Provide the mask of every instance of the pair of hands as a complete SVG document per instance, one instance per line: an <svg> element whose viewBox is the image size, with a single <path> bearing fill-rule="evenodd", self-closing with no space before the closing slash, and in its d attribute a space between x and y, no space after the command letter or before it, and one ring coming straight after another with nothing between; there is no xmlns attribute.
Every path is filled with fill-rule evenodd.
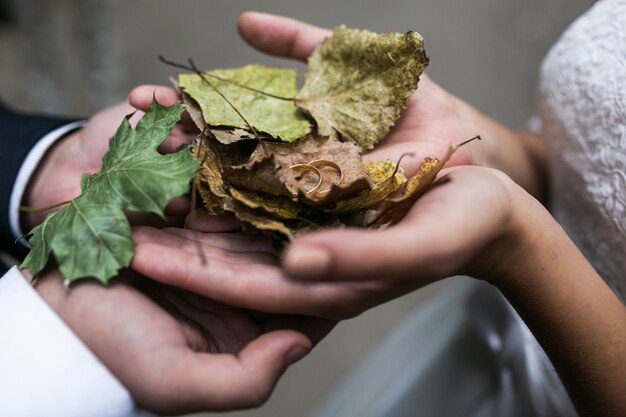
<svg viewBox="0 0 626 417"><path fill-rule="evenodd" d="M444 170L441 183L425 195L399 225L380 231L341 230L316 233L298 239L287 250L281 263L264 238L237 234L239 223L198 213L193 224L200 232L171 229L136 228L133 237L138 244L131 268L155 281L133 276L120 279L108 290L93 282L80 283L69 293L63 292L60 279L52 274L41 280L37 287L43 296L133 394L141 406L162 413L176 413L209 409L226 409L259 405L268 395L286 366L303 356L332 326L334 320L352 317L369 308L438 279L464 272L483 273L507 246L492 244L516 233L512 204L525 194L504 174L475 166ZM480 132L469 108L424 76L404 115L391 132L367 158L396 160L407 151L417 155L401 163L408 176L415 172L425 156L443 157L448 148ZM98 170L115 126L132 108L124 104L98 114L81 130L55 147L34 179L25 203L38 208L72 198L78 194L80 174ZM247 12L239 20L240 35L255 47L270 54L303 60L330 32L289 19ZM175 91L164 87L145 86L135 89L128 98L133 107L145 111L154 96L166 106L179 99ZM463 147L454 155L448 166L482 164L490 159L479 143ZM165 143L164 150L176 148L194 128L183 121ZM181 200L170 205L166 211L172 224L179 224L190 206ZM209 265L198 258L197 241L202 247ZM135 224L151 223L151 218L135 218ZM28 216L25 223L36 224L40 219Z"/></svg>
<svg viewBox="0 0 626 417"><path fill-rule="evenodd" d="M161 267L145 262L135 265L140 272L196 293L213 296L229 304L274 313L291 313L311 315L336 320L354 316L369 308L436 280L461 273L467 273L493 280L492 270L496 271L510 258L499 255L510 253L520 227L520 214L514 211L515 203L530 197L506 175L493 169L479 167L474 165L488 165L497 146L492 138L504 132L509 140L513 134L481 115L424 76L403 115L389 134L366 158L398 160L403 153L414 153L415 157L402 159L402 166L407 175L413 175L425 157L443 157L449 148L478 133L491 139L461 147L454 155L441 175L439 184L421 198L406 217L397 225L381 231L369 231L349 229L318 232L298 238L283 254L282 265L247 265L229 269L224 265L220 267L227 279L212 279L197 256L181 250L167 250L172 263ZM254 47L269 54L302 60L331 32L289 19L255 13L241 15L239 29L243 38ZM138 109L147 109L154 93L163 104L173 104L179 97L173 89L156 86L142 86L134 90L128 99ZM135 260L141 260L158 248L137 246ZM207 215L199 215L198 222L210 221ZM506 242L494 248L493 242ZM177 265L186 265L182 271Z"/></svg>

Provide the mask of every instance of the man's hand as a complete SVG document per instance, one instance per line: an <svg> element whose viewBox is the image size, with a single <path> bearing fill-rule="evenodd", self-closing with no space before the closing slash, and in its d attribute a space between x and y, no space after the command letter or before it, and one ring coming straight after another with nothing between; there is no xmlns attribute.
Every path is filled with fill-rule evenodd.
<svg viewBox="0 0 626 417"><path fill-rule="evenodd" d="M80 180L83 173L95 173L100 169L103 157L109 146L109 140L113 135L125 116L137 110L128 104L118 104L96 114L81 128L60 139L45 155L31 179L25 193L22 205L36 209L51 206L73 199L80 194ZM159 149L162 152L172 152L182 144L190 142L183 124L176 127ZM179 198L172 201L165 210L172 222L184 218L190 208L186 198ZM23 230L27 232L42 221L48 211L21 214ZM132 215L131 221L142 224L158 222L158 217L151 215ZM142 115L138 111L130 121L137 121ZM157 101L161 98L156 94Z"/></svg>
<svg viewBox="0 0 626 417"><path fill-rule="evenodd" d="M61 277L55 272L47 274L37 282L37 290L42 296L131 393L140 406L157 413L174 414L211 410L225 410L258 406L267 399L278 379L288 366L308 353L314 343L326 334L333 326L331 322L307 317L267 315L229 306L160 284L129 271L107 288L91 280L78 283L68 292L63 287ZM217 266L222 264L231 269L250 264L277 264L267 240L241 235L218 233L203 247L205 259L204 273L216 280L228 279ZM191 232L180 229L170 229L166 232L151 228L135 228L134 237L138 243L157 241L164 247L171 245L185 249L197 256L197 246L187 239ZM153 251L151 255L134 260L134 266L146 268L148 263L157 268L173 267L176 260L165 253ZM181 271L186 270L185 264L177 264ZM211 230L217 230L214 224L223 222L213 222Z"/></svg>

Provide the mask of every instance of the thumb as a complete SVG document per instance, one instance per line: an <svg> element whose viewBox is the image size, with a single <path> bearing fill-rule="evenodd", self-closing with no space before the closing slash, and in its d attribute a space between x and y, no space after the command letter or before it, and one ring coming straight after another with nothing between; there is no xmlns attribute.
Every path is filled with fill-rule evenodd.
<svg viewBox="0 0 626 417"><path fill-rule="evenodd" d="M283 267L289 276L296 279L325 280L377 280L398 277L406 274L407 264L411 262L411 247L410 236L400 228L393 228L382 231L367 231L348 229L324 232L308 235L295 241L286 251L283 261Z"/></svg>

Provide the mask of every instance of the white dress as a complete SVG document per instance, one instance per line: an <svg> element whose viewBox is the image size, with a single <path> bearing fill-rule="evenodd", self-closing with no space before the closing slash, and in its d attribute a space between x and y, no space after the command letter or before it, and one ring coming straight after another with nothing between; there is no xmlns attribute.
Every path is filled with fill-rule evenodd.
<svg viewBox="0 0 626 417"><path fill-rule="evenodd" d="M382 345L337 389L335 394L314 413L314 417L531 417L569 417L577 414L546 356L528 330L501 295L490 286L465 278L457 278L451 290L432 300L406 319ZM626 0L601 0L569 27L551 50L542 65L538 97L538 111L542 133L550 145L551 195L550 208L554 215L594 267L622 301L626 302Z"/></svg>

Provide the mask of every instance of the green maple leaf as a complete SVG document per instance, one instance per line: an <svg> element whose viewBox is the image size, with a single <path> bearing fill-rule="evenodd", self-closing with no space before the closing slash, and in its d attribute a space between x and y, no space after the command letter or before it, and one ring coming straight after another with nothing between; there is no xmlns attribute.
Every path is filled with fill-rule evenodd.
<svg viewBox="0 0 626 417"><path fill-rule="evenodd" d="M424 51L422 36L414 32L377 34L364 30L349 29L341 26L327 39L317 47L309 59L304 85L296 97L296 104L311 115L316 121L319 135L353 141L363 148L370 149L388 133L417 87L419 77L429 60Z"/></svg>
<svg viewBox="0 0 626 417"><path fill-rule="evenodd" d="M165 107L154 101L134 130L126 117L111 140L109 150L104 156L101 170L94 175L84 174L81 183L81 194L62 209L47 216L43 222L31 231L29 240L31 250L21 266L36 275L45 267L52 252L65 279L66 285L79 278L94 277L106 284L120 269L129 265L135 246L131 238L131 229L123 210L142 211L164 216L163 209L171 199L188 191L190 182L198 169L198 162L187 149L172 154L162 155L155 150L165 139L178 121L183 110L182 104Z"/></svg>
<svg viewBox="0 0 626 417"><path fill-rule="evenodd" d="M296 91L297 72L293 69L269 67L261 65L247 65L240 68L209 71L205 73L206 82L197 74L179 74L178 85L181 90L192 98L200 106L205 123L213 127L222 126L250 129L242 118L214 89L207 85L207 81L236 107L249 123L258 131L288 142L303 138L311 131L311 125L293 102ZM285 99L276 98L269 95L279 96Z"/></svg>

